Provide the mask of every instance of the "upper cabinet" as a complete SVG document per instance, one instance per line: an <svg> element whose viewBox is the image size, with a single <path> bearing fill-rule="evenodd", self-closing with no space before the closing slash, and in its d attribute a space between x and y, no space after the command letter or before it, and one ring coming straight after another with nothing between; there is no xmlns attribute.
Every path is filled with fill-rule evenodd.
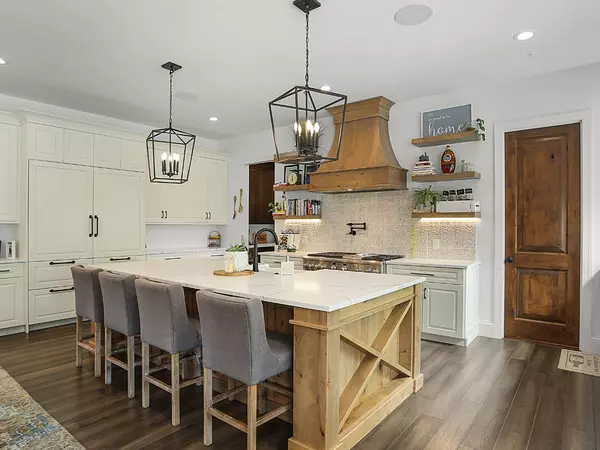
<svg viewBox="0 0 600 450"><path fill-rule="evenodd" d="M63 142L64 130L61 128L35 123L27 123L27 150L29 158L48 161L63 162L64 146Z"/></svg>
<svg viewBox="0 0 600 450"><path fill-rule="evenodd" d="M121 142L121 169L138 172L146 172L147 164L146 144L142 142L127 140L123 139Z"/></svg>
<svg viewBox="0 0 600 450"><path fill-rule="evenodd" d="M92 166L94 162L94 135L87 133L68 129L64 131L64 162L68 163Z"/></svg>
<svg viewBox="0 0 600 450"><path fill-rule="evenodd" d="M209 216L208 222L212 224L227 224L227 209L228 183L227 164L225 161L205 158L204 162L206 169L206 199Z"/></svg>
<svg viewBox="0 0 600 450"><path fill-rule="evenodd" d="M121 169L121 139L100 135L94 135L94 166L97 167L117 169Z"/></svg>
<svg viewBox="0 0 600 450"><path fill-rule="evenodd" d="M0 223L13 223L18 222L18 155L17 132L17 127L0 123L0 161L3 161L0 165Z"/></svg>

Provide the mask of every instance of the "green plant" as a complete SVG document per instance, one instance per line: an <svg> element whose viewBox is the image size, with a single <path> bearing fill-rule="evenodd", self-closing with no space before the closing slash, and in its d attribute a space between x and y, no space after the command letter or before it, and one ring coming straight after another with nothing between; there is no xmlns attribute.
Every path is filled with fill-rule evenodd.
<svg viewBox="0 0 600 450"><path fill-rule="evenodd" d="M467 126L466 130L475 132L479 138L480 137L484 142L486 139L486 135L485 122L482 118L477 118L477 119L473 121L473 123L468 126Z"/></svg>
<svg viewBox="0 0 600 450"><path fill-rule="evenodd" d="M434 205L439 201L440 194L430 186L426 188L418 188L413 191L412 196L415 206L420 205L420 204L425 206Z"/></svg>
<svg viewBox="0 0 600 450"><path fill-rule="evenodd" d="M238 244L236 245L231 245L227 250L227 252L247 252L248 250L247 246Z"/></svg>

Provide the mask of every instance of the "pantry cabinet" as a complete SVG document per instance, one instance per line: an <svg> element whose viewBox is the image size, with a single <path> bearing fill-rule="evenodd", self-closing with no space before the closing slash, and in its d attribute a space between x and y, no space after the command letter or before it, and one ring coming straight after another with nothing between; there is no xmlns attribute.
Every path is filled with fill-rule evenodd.
<svg viewBox="0 0 600 450"><path fill-rule="evenodd" d="M18 181L18 154L17 127L12 125L4 124L0 123L0 223L16 223L19 219L18 194L19 190Z"/></svg>

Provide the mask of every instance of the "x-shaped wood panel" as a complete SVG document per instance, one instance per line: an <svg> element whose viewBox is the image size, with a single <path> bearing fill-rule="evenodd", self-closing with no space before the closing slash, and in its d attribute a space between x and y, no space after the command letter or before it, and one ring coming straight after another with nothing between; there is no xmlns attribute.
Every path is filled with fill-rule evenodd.
<svg viewBox="0 0 600 450"><path fill-rule="evenodd" d="M395 306L378 333L371 345L359 339L342 329L340 333L341 340L365 354L363 359L342 393L340 397L339 407L340 431L346 422L364 390L380 363L404 376L412 376L411 371L390 359L384 355L386 349L392 341L413 303L412 300Z"/></svg>

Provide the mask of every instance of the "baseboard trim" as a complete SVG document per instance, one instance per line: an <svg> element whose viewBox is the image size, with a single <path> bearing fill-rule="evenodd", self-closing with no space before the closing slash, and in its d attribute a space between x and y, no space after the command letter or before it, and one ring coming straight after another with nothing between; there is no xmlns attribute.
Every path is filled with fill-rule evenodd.
<svg viewBox="0 0 600 450"><path fill-rule="evenodd" d="M504 338L503 330L498 330L498 327L493 322L489 321L479 321L479 335L490 338L500 339Z"/></svg>
<svg viewBox="0 0 600 450"><path fill-rule="evenodd" d="M48 328L56 327L74 323L76 322L76 318L70 318L66 319L63 319L55 321L37 324L32 324L29 326L29 330L32 331L40 330Z"/></svg>
<svg viewBox="0 0 600 450"><path fill-rule="evenodd" d="M9 327L11 328L1 329L0 332L0 337L2 336L6 336L16 334L23 333L26 331L26 327L23 325L24 326Z"/></svg>

